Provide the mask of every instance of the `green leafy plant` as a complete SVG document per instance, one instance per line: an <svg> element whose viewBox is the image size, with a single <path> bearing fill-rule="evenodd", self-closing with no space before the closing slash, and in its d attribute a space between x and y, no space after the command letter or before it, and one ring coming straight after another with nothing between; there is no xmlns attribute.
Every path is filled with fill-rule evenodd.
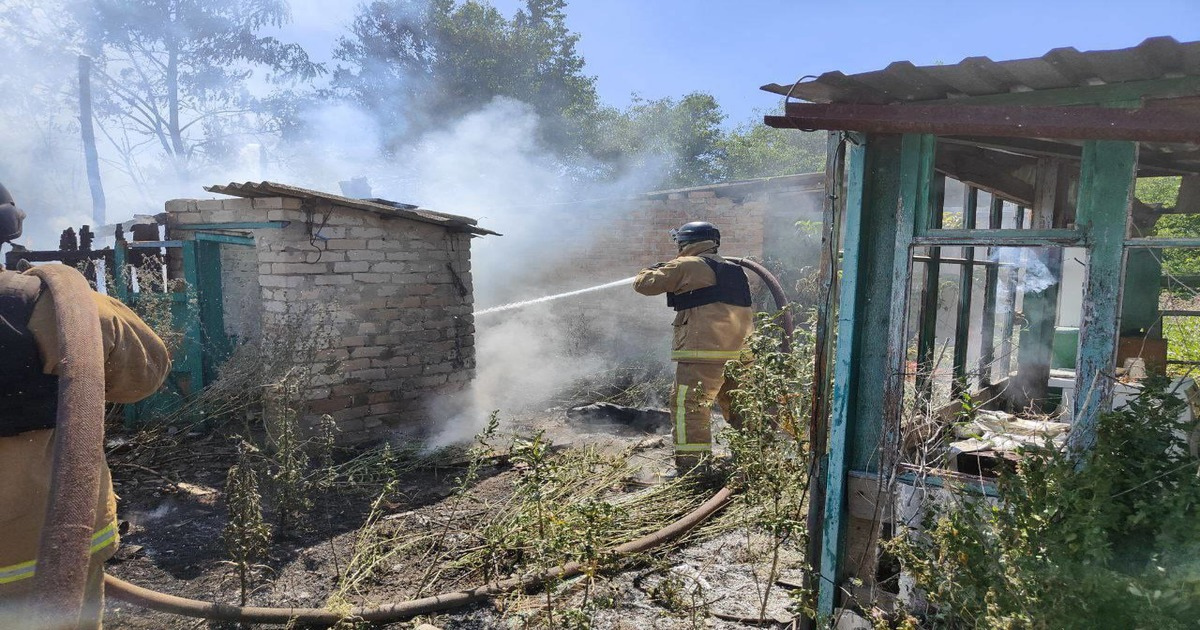
<svg viewBox="0 0 1200 630"><path fill-rule="evenodd" d="M931 507L920 531L907 531L884 545L897 556L930 605L924 622L933 627L1028 628L1196 628L1200 613L1200 463L1187 451L1186 428L1178 422L1182 401L1165 391L1166 381L1150 381L1145 392L1124 409L1100 417L1095 449L1075 459L1048 446L1025 451L1019 464L999 477L995 500L970 495L968 488L958 488L960 500Z"/></svg>
<svg viewBox="0 0 1200 630"><path fill-rule="evenodd" d="M807 419L810 408L812 369L811 352L813 341L811 333L802 327L792 337L793 351L789 353L781 350L780 340L784 334L778 315L760 314L755 331L748 342L754 360L727 364L727 376L738 384L732 395L734 411L742 425L725 431L723 436L729 445L734 474L731 480L740 490L738 501L742 503L748 552L759 557L766 570L755 567L754 575L759 601L759 619L765 619L774 586L780 575L782 551L788 544L803 548L807 538L805 501L811 479L811 464L807 434ZM765 535L767 542L765 553L758 554L752 541L755 534Z"/></svg>
<svg viewBox="0 0 1200 630"><path fill-rule="evenodd" d="M229 516L223 535L227 550L238 576L240 589L240 604L244 606L247 602L252 574L256 561L266 555L270 538L270 529L263 519L257 475L252 464L257 450L248 442L240 441L238 461L228 472L226 487L226 502Z"/></svg>

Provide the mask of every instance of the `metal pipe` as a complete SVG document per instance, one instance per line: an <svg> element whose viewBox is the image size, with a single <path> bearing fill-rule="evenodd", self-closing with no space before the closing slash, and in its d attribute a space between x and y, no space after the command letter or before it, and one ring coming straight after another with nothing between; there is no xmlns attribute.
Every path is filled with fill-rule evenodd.
<svg viewBox="0 0 1200 630"><path fill-rule="evenodd" d="M59 352L63 359L59 366L59 386L51 484L37 556L34 580L34 614L43 622L34 626L54 628L78 626L82 613L91 554L90 545L96 522L96 510L103 464L104 362L99 314L96 304L91 298L92 289L81 273L74 268L59 264L39 266L29 272L45 284L54 300Z"/></svg>

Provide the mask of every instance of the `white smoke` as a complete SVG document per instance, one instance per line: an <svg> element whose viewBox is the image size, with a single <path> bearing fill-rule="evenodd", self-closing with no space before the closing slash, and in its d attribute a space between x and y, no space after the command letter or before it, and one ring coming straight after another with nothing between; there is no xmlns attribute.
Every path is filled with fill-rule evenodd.
<svg viewBox="0 0 1200 630"><path fill-rule="evenodd" d="M1006 270L1015 277L1015 282L1010 286L1015 286L1016 294L1040 293L1055 285L1058 281L1054 274L1042 260L1035 250L1030 248L1012 247L1001 247L994 250L989 257L989 261L1005 265L1001 269ZM1009 313L1014 307L1007 294L1000 292L996 309L998 313Z"/></svg>
<svg viewBox="0 0 1200 630"><path fill-rule="evenodd" d="M297 108L303 137L249 134L237 138L228 161L195 167L186 179L179 176L153 143L130 147L132 137L110 119L96 126L109 224L160 211L169 199L207 197L202 185L265 179L338 193L338 181L366 176L376 196L479 219L481 225L505 234L472 241L473 279L476 304L496 304L539 297L560 289L546 284L559 265L571 265L572 273L584 268L571 258L589 245L592 227L630 210L633 196L655 187L665 170L657 166L617 170L632 173L620 182L584 183L570 175L563 162L539 143L539 120L532 106L502 97L400 146L384 146L385 132L372 114L345 102L318 102ZM33 249L53 249L63 228L91 224L91 204L78 127L76 50L65 41L49 55L12 41L0 44L0 57L6 60L6 76L0 78L10 97L0 101L1 129L0 178L30 215L23 244ZM477 332L477 379L471 390L455 404L457 421L443 423L443 440L467 438L476 431L491 409L526 410L579 377L611 366L612 357L632 346L644 347L627 339L626 321L590 320L585 341L578 321L546 307L527 312L515 311L479 325ZM646 309L654 311L665 334L669 334L668 315L659 301L644 300ZM562 301L598 299L596 293ZM437 121L436 111L416 114ZM611 281L614 276L604 275L596 283Z"/></svg>

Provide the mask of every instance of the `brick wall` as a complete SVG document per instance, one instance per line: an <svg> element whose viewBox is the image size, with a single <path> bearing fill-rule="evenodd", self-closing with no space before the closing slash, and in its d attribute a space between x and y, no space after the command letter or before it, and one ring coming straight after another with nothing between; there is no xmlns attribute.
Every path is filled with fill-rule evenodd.
<svg viewBox="0 0 1200 630"><path fill-rule="evenodd" d="M304 392L309 422L327 413L337 421L344 440L355 441L398 429L416 434L425 431L426 409L433 399L462 389L472 379L475 365L472 286L468 235L421 222L380 216L359 210L332 206L316 240L310 237L301 200L289 198L178 200L167 203L169 227L188 223L290 221L286 228L239 231L254 237L255 277L249 280L243 259L231 257L226 279L225 313L228 329L251 329L247 318L261 317L259 338L274 353L294 355L295 363L312 366ZM193 231L170 230L170 238L192 238ZM257 283L260 299L253 305L248 292ZM318 225L326 211L316 213Z"/></svg>
<svg viewBox="0 0 1200 630"><path fill-rule="evenodd" d="M794 238L796 221L820 221L823 175L806 174L648 193L630 200L630 209L608 220L596 232L601 235L584 253L599 269L633 271L654 263L671 259L678 253L669 236L670 230L690 221L709 221L722 231L721 254L778 260L795 255L791 249L798 246Z"/></svg>

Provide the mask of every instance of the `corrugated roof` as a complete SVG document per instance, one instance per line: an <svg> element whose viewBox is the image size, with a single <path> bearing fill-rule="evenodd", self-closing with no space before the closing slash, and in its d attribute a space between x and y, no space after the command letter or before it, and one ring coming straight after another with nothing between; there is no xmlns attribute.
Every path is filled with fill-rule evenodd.
<svg viewBox="0 0 1200 630"><path fill-rule="evenodd" d="M1037 58L996 62L986 57L969 57L954 65L916 66L908 61L896 61L882 70L850 75L835 71L822 74L814 80L795 84L771 84L761 87L765 91L818 103L894 104L1089 86L1200 75L1200 42L1181 43L1170 37L1154 37L1146 40L1137 46L1125 49L1081 52L1073 48L1057 48Z"/></svg>
<svg viewBox="0 0 1200 630"><path fill-rule="evenodd" d="M283 197L302 199L318 199L325 200L335 205L370 212L383 217L400 218L437 225L452 231L459 231L479 235L500 235L499 233L478 226L474 218L432 211L408 204L404 204L378 199L354 199L334 194L266 181L238 183L234 182L224 185L204 186L205 191L246 198Z"/></svg>

